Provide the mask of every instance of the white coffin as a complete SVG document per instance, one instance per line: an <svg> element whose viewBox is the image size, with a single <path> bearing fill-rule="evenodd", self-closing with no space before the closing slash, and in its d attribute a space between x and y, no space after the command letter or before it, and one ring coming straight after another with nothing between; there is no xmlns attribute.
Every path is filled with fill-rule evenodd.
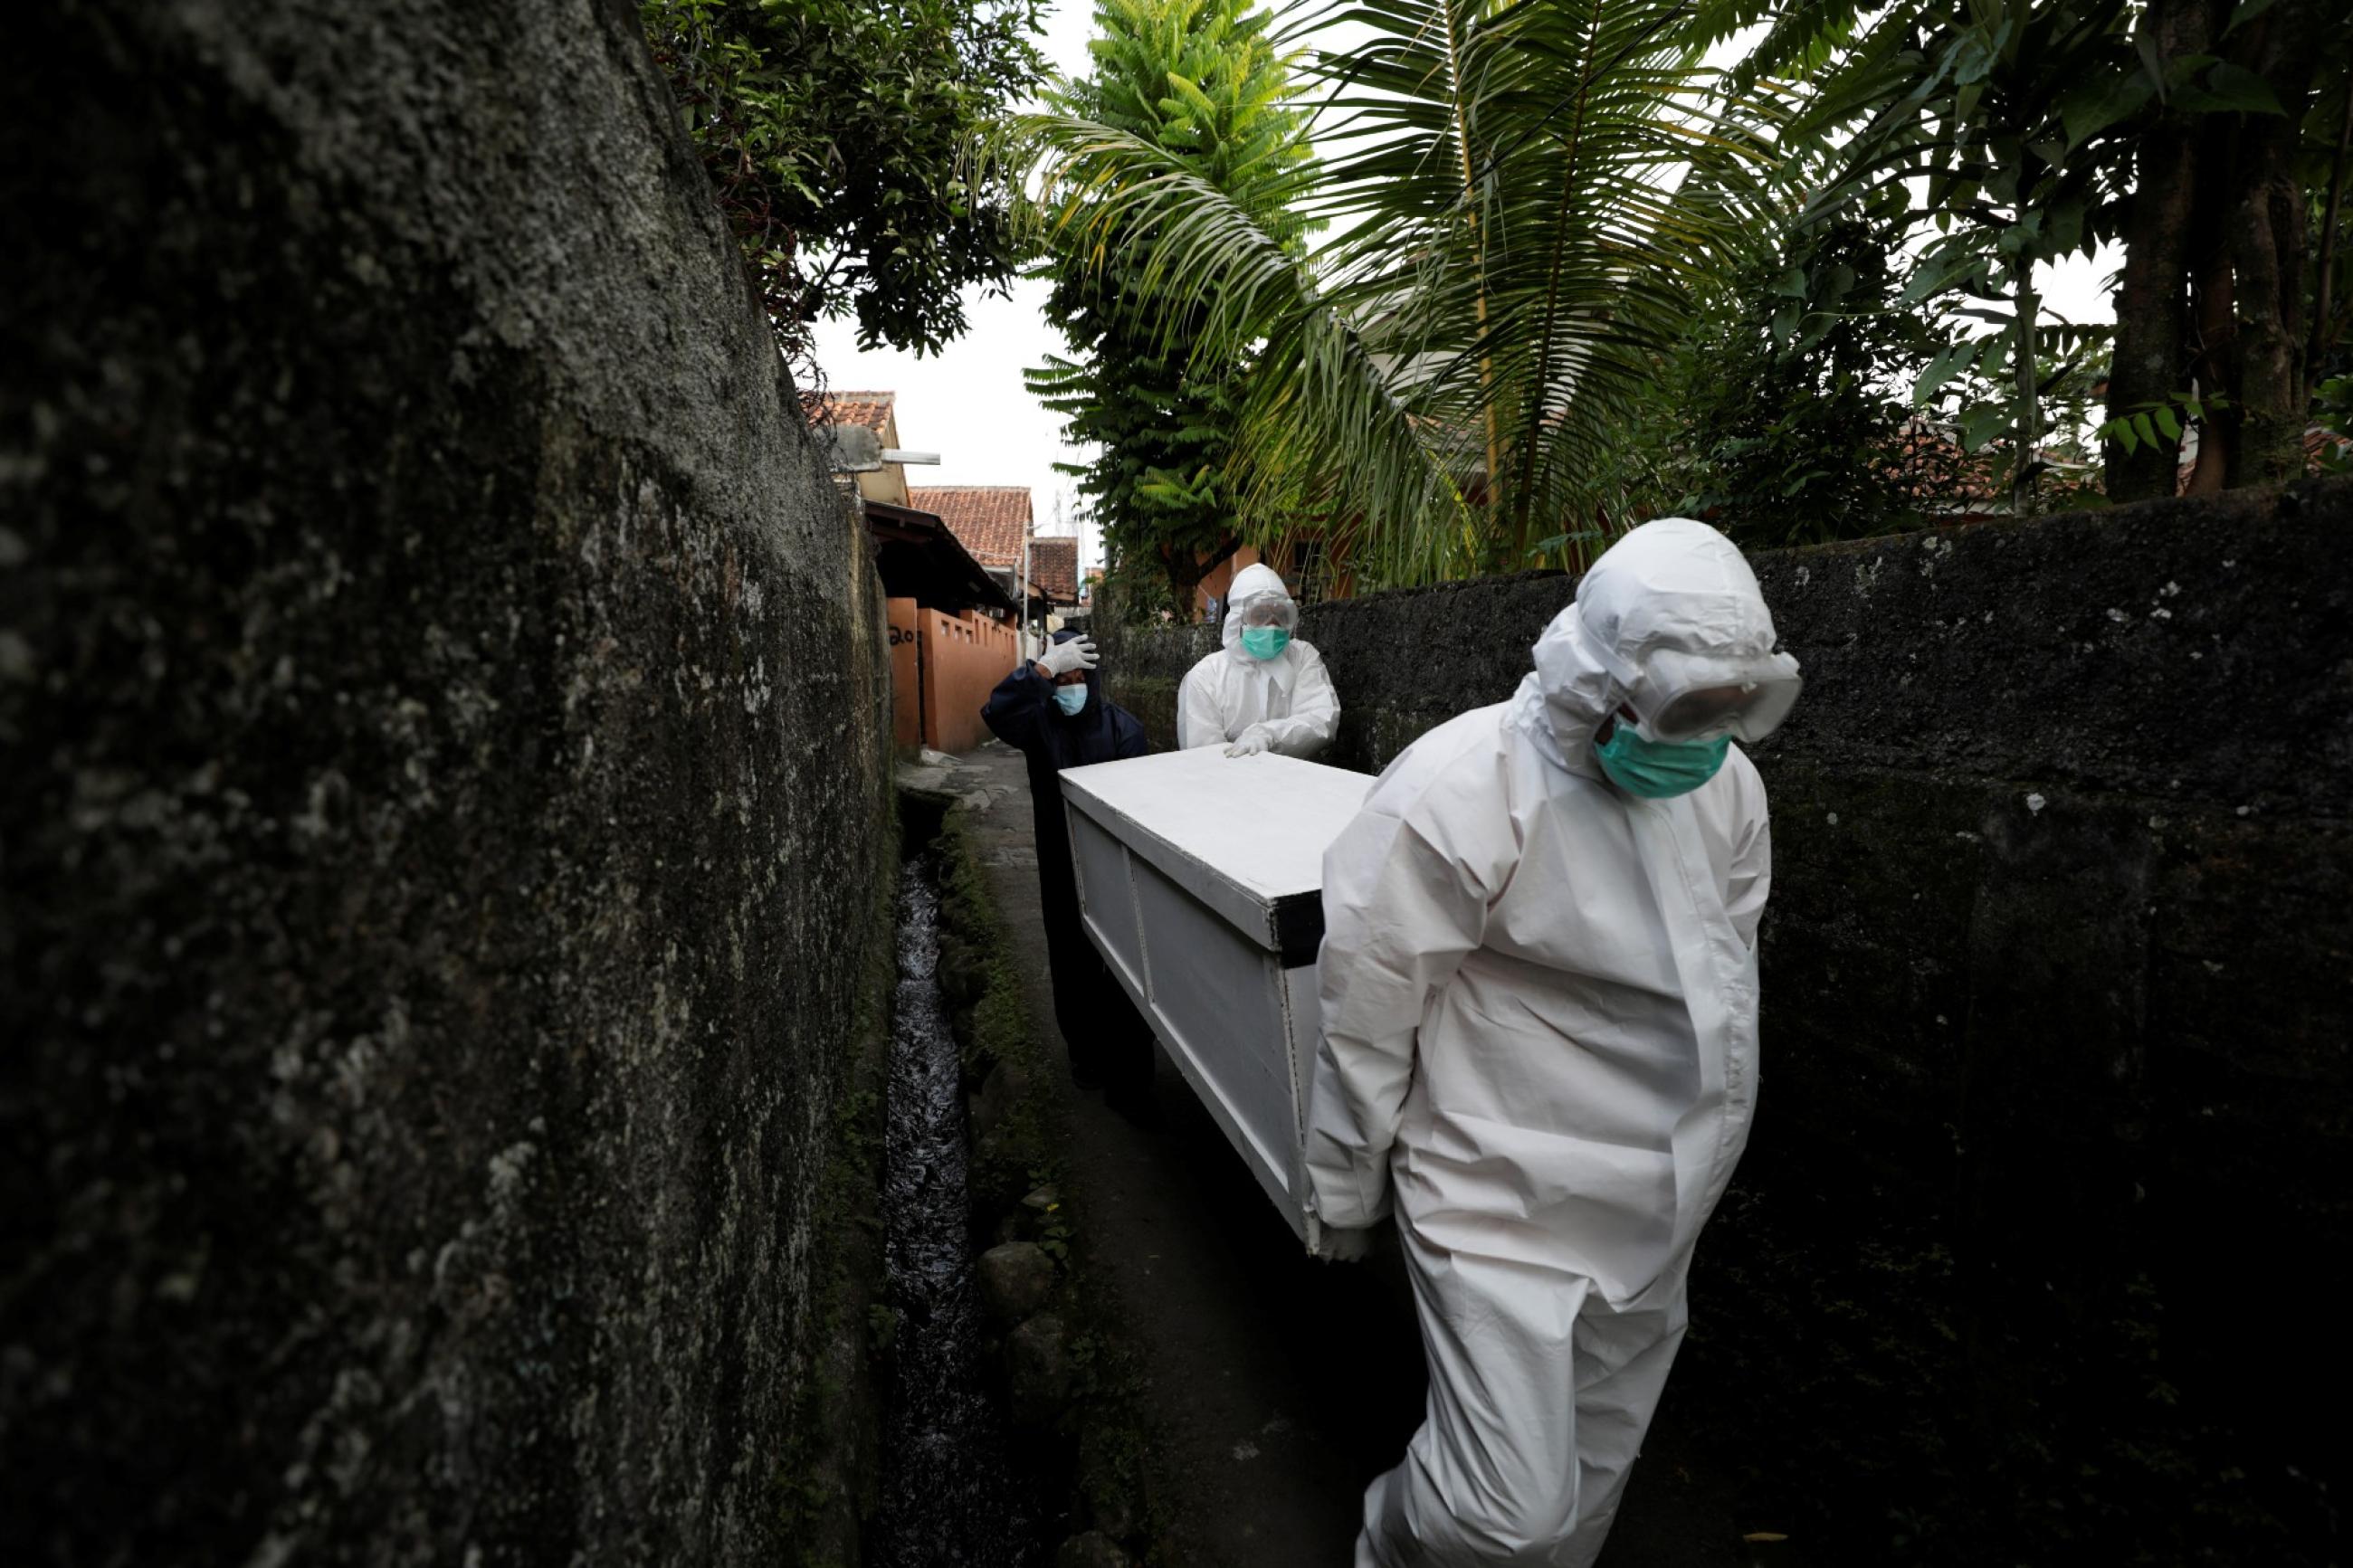
<svg viewBox="0 0 2353 1568"><path fill-rule="evenodd" d="M1305 1206L1304 1114L1318 1036L1317 950L1322 938L1321 871L1324 848L1355 815L1374 781L1371 776L1268 753L1231 760L1213 746L1068 770L1060 775L1084 926L1170 1056L1290 1224L1312 1249L1320 1238Z"/></svg>

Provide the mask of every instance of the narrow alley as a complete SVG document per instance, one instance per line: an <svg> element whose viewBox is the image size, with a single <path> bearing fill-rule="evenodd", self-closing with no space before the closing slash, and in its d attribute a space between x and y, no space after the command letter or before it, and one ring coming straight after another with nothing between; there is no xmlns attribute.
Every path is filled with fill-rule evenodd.
<svg viewBox="0 0 2353 1568"><path fill-rule="evenodd" d="M73 0L26 7L1 69L0 672L0 1531L10 1568L1353 1568L1369 1488L1381 1568L2346 1567L2353 1350L2327 1328L2326 1265L2353 1240L2353 35L2341 0L1843 6L1140 0L559 1ZM1145 992L1163 1051L1141 1051L1124 986ZM2249 1373L2249 1306L2286 1379Z"/></svg>
<svg viewBox="0 0 2353 1568"><path fill-rule="evenodd" d="M1426 1382L1409 1289L1392 1242L1363 1266L1323 1264L1308 1257L1165 1054L1158 1058L1158 1128L1137 1128L1060 1076L1081 1237L1126 1325L1148 1382L1147 1405L1163 1447L1157 1475L1179 1534L1172 1544L1187 1568L1346 1568L1366 1482L1397 1460L1419 1421ZM1029 1005L1059 1063L1025 768L1020 754L993 742L955 758L952 766L902 770L901 780L962 798L1001 915L1022 956ZM1671 1387L1643 1466L1638 1467L1605 1561L1620 1568L1695 1568L1745 1562L1744 1529L1677 1442Z"/></svg>

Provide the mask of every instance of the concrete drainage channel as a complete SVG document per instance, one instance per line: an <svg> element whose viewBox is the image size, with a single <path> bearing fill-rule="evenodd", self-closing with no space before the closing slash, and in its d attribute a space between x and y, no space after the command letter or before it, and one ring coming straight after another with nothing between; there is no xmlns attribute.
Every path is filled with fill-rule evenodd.
<svg viewBox="0 0 2353 1568"><path fill-rule="evenodd" d="M897 929L897 965L884 1115L883 1218L886 1310L892 1314L883 1479L875 1557L887 1568L928 1568L934 1564L1002 1564L1004 1568L1031 1568L1042 1556L1039 1487L1008 1438L1001 1399L993 1398L984 1362L987 1326L976 1287L970 1222L969 1155L960 1055L937 973L939 957L937 866L928 852L902 868Z"/></svg>
<svg viewBox="0 0 2353 1568"><path fill-rule="evenodd" d="M869 1349L882 1408L879 1495L861 1531L863 1562L880 1568L965 1564L995 1568L1113 1568L1155 1558L1138 1405L1114 1324L1089 1285L1059 1163L1047 1062L952 798L904 788L899 793L904 858L898 901L897 959L881 1153L881 1286L870 1316Z"/></svg>

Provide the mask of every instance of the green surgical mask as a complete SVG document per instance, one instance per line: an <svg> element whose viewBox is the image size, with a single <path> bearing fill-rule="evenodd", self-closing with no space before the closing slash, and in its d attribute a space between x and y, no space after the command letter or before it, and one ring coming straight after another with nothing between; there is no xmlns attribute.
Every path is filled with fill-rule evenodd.
<svg viewBox="0 0 2353 1568"><path fill-rule="evenodd" d="M1242 629L1240 639L1245 651L1261 660L1271 659L1280 655L1289 644L1290 633L1280 627L1258 626Z"/></svg>
<svg viewBox="0 0 2353 1568"><path fill-rule="evenodd" d="M1667 742L1642 738L1633 724L1620 719L1608 740L1596 744L1596 757L1608 777L1628 794L1649 799L1666 798L1688 793L1705 784L1720 769L1729 750L1729 735L1694 742Z"/></svg>

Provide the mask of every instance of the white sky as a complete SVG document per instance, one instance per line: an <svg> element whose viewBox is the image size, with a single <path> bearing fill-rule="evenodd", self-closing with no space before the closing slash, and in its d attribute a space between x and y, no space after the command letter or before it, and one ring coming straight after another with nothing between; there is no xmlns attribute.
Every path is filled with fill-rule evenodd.
<svg viewBox="0 0 2353 1568"><path fill-rule="evenodd" d="M832 388L895 391L898 435L904 448L940 453L940 465L906 469L910 485L1026 485L1031 489L1039 533L1070 533L1074 527L1055 525L1056 497L1072 520L1079 510L1075 480L1053 471L1054 462L1085 463L1092 452L1064 445L1060 417L1041 407L1024 387L1024 371L1041 365L1049 353L1067 353L1067 344L1043 314L1048 283L1016 279L1009 298L987 298L973 288L964 297L969 330L940 354L923 358L892 350L858 353L854 320L820 322L816 334L817 357ZM1052 67L1067 76L1085 71L1093 0L1059 0L1049 15L1042 47ZM1099 531L1089 525L1081 542L1082 567L1103 564Z"/></svg>
<svg viewBox="0 0 2353 1568"><path fill-rule="evenodd" d="M1053 471L1055 462L1085 463L1092 452L1063 443L1060 418L1040 406L1024 386L1023 373L1068 347L1044 314L1047 283L1017 279L1008 297L984 297L976 287L965 293L968 331L939 354L923 359L893 350L857 351L854 321L821 321L816 332L816 355L832 389L895 391L899 437L905 448L940 453L938 467L910 467L907 479L913 485L1025 485L1030 488L1039 534L1080 532L1082 567L1103 564L1100 531L1076 522L1080 508L1074 479ZM2073 258L2043 271L2045 310L2072 322L2112 321L2114 310L2105 289L2121 256L2111 247L2091 260ZM1071 76L1085 70L1093 0L1059 0L1049 14L1041 46L1053 68ZM1728 41L1727 58L1746 43L1746 37ZM1065 522L1056 523L1058 497ZM1299 0L1276 0L1286 10Z"/></svg>

